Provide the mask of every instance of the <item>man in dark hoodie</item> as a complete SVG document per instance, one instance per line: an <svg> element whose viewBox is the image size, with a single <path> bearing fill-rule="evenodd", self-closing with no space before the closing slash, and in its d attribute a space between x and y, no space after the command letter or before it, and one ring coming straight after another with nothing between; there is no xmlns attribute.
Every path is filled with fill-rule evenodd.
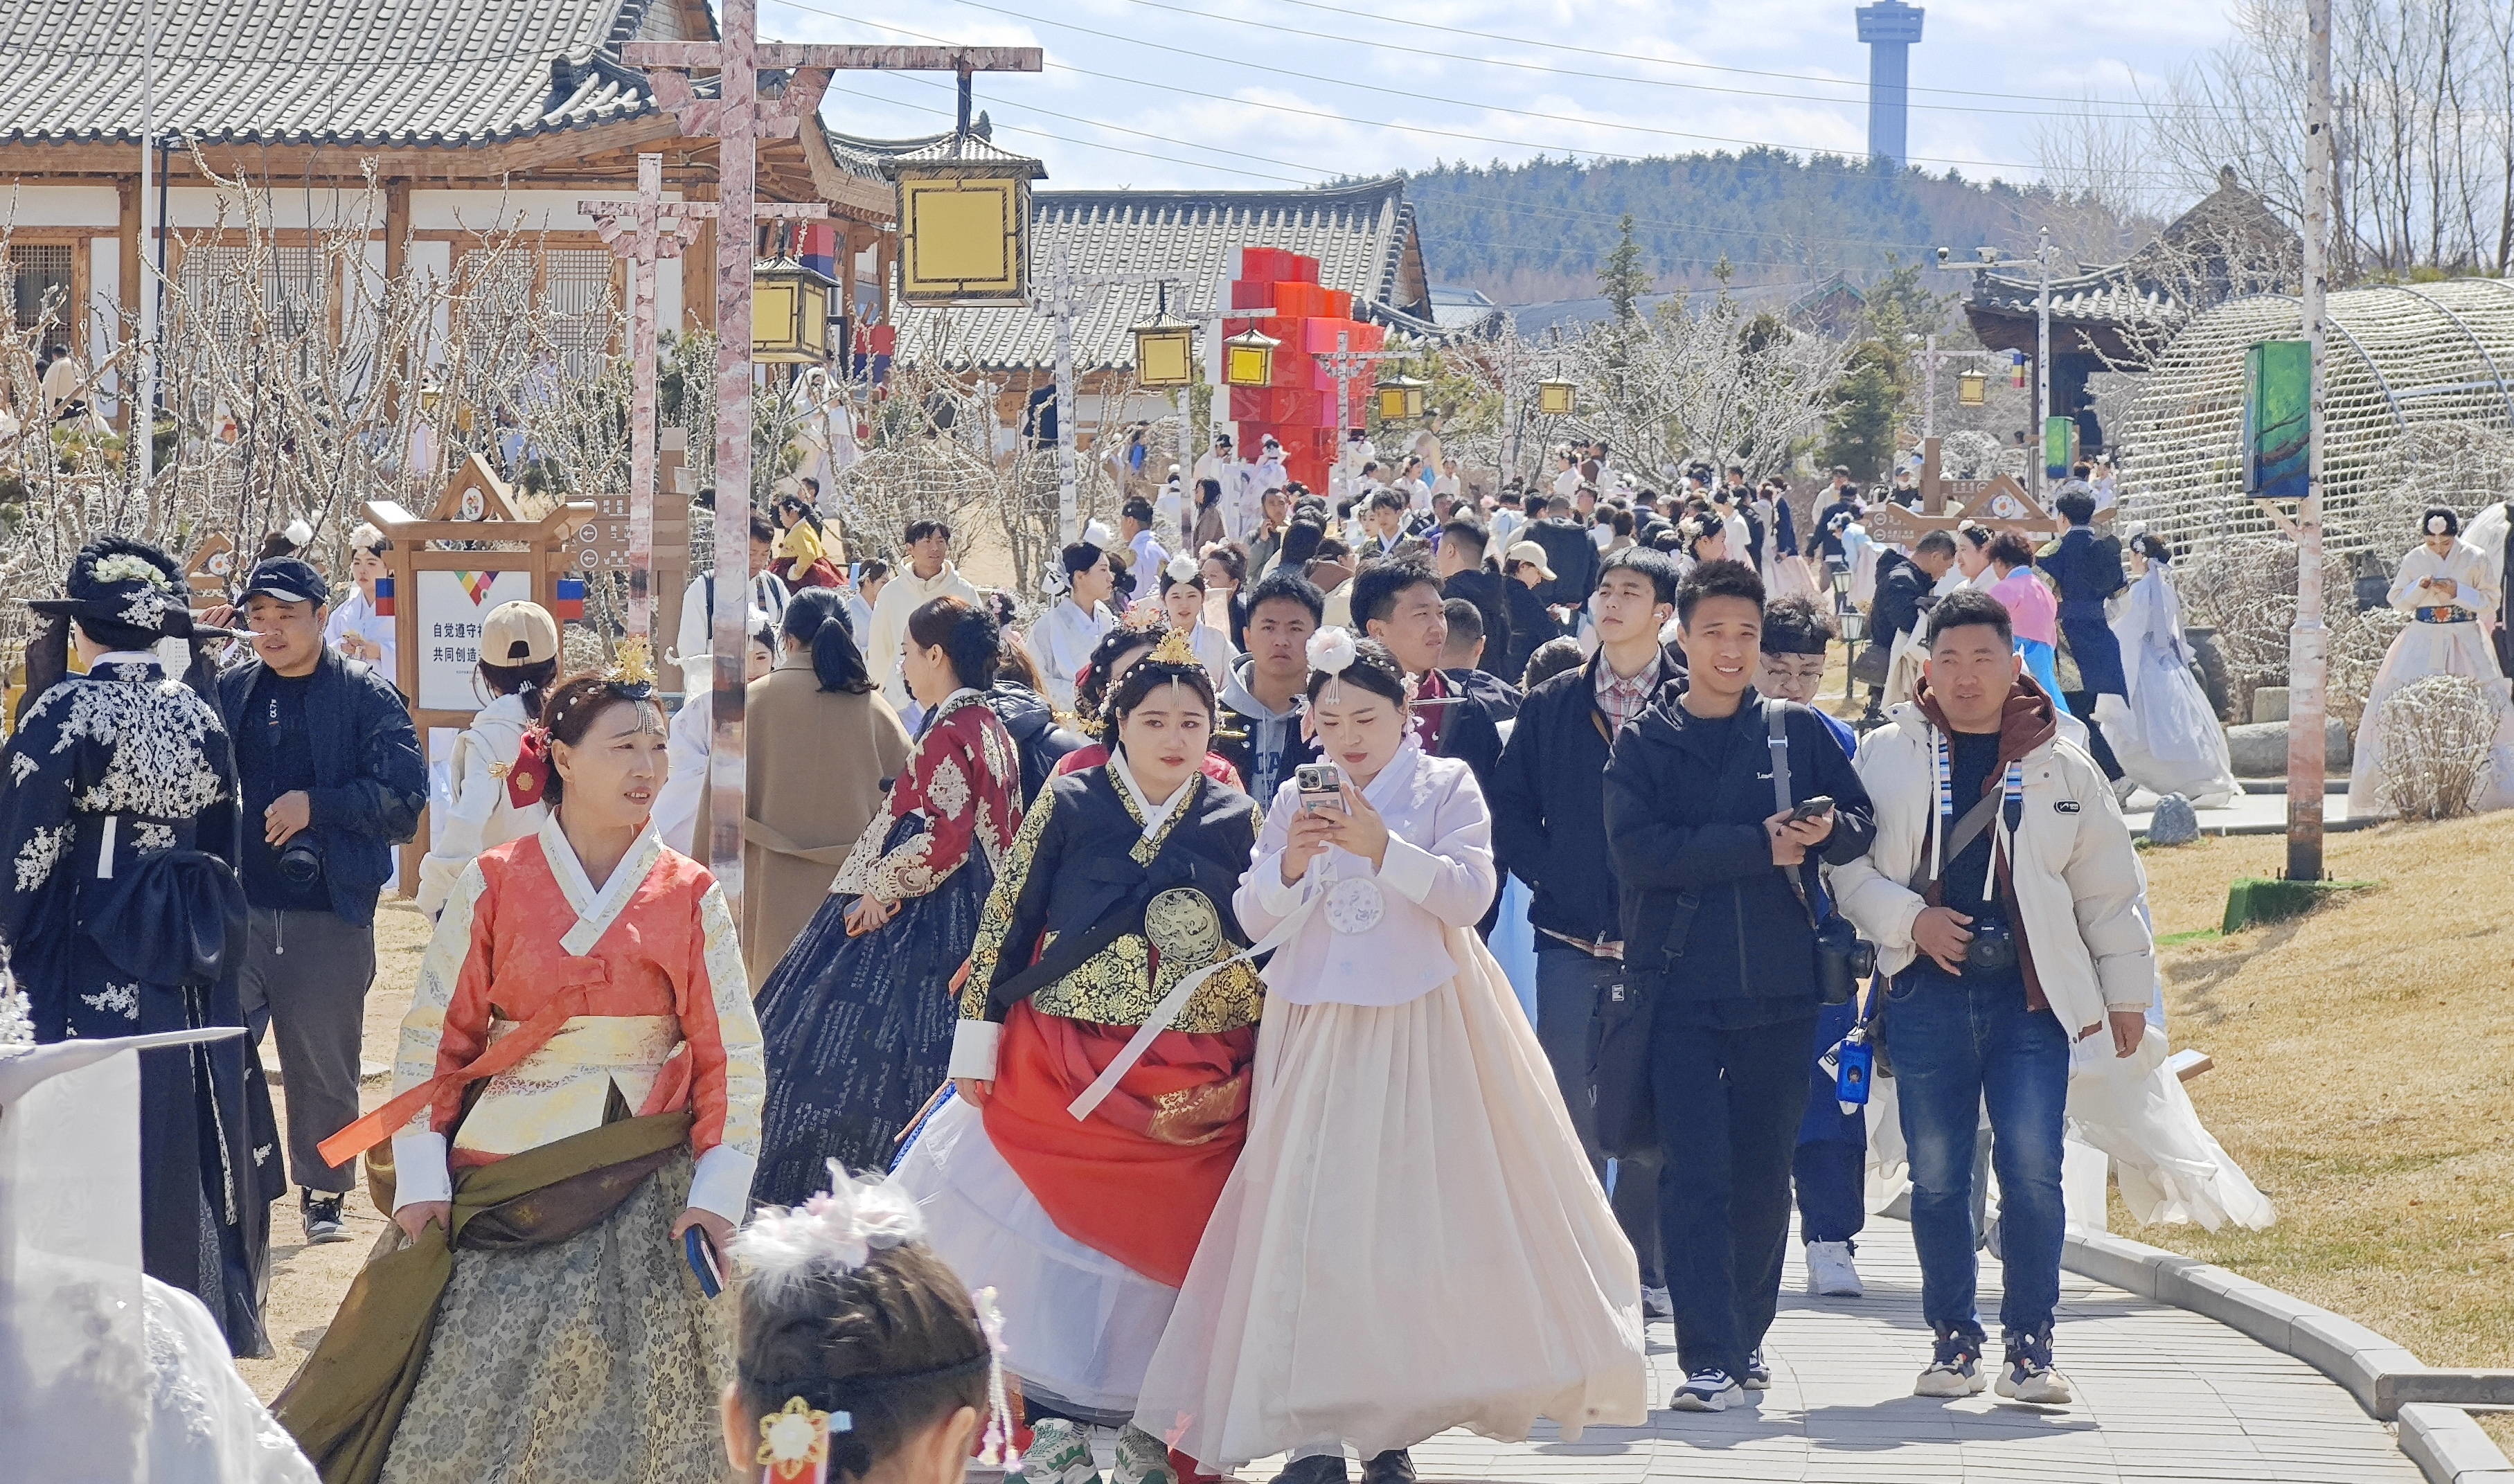
<svg viewBox="0 0 2514 1484"><path fill-rule="evenodd" d="M1811 907L1818 859L1839 865L1864 854L1874 833L1873 811L1856 770L1816 714L1798 703L1764 701L1751 685L1759 666L1764 586L1743 563L1717 559L1695 568L1678 589L1679 640L1687 661L1687 684L1668 687L1617 738L1603 779L1603 820L1618 881L1628 984L1650 1009L1650 1089L1661 1144L1661 1232L1684 1383L1669 1403L1675 1410L1721 1411L1770 1381L1760 1347L1774 1314L1788 1230L1793 1147L1808 1092L1806 1062L1820 1008ZM1832 805L1803 820L1775 804L1777 760L1787 757L1792 804L1827 797Z"/></svg>
<svg viewBox="0 0 2514 1484"><path fill-rule="evenodd" d="M1581 1142L1602 1183L1607 1165L1596 1140L1594 1024L1600 1000L1625 974L1618 886L1605 829L1602 782L1614 737L1683 665L1681 655L1661 649L1657 635L1673 613L1679 576L1665 554L1636 546L1607 558L1592 607L1600 647L1587 662L1533 686L1523 700L1489 793L1495 849L1530 888L1528 919L1536 934L1537 1031ZM1654 1318L1670 1314L1658 1242L1658 1160L1646 1156L1620 1161L1612 1195L1618 1221L1640 1256L1645 1313Z"/></svg>
<svg viewBox="0 0 2514 1484"><path fill-rule="evenodd" d="M1280 783L1300 765L1318 760L1318 743L1303 735L1302 700L1309 672L1306 645L1320 623L1324 599L1317 587L1296 572L1277 569L1249 589L1245 637L1246 654L1236 662L1219 699L1221 713L1210 749L1231 762L1261 808L1271 807Z"/></svg>

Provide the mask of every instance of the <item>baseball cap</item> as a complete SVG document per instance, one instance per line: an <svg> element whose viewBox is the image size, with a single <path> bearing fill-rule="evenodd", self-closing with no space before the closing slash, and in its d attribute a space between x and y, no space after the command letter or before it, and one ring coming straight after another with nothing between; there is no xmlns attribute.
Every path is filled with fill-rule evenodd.
<svg viewBox="0 0 2514 1484"><path fill-rule="evenodd" d="M559 628L551 614L535 602L511 600L493 609L483 622L478 650L482 662L498 665L534 664L556 659L560 652Z"/></svg>
<svg viewBox="0 0 2514 1484"><path fill-rule="evenodd" d="M1545 582L1557 581L1556 575L1551 568L1544 547L1533 541L1516 542L1509 547L1506 553L1507 560L1532 566L1538 571Z"/></svg>
<svg viewBox="0 0 2514 1484"><path fill-rule="evenodd" d="M330 588L314 566L297 558L274 558L256 565L239 599L239 603L256 595L266 595L287 603L309 602L319 607L329 602Z"/></svg>

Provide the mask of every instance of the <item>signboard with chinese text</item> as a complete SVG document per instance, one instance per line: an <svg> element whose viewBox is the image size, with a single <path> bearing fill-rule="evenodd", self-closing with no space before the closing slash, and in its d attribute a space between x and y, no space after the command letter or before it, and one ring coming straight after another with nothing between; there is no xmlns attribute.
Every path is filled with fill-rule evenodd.
<svg viewBox="0 0 2514 1484"><path fill-rule="evenodd" d="M424 710L471 710L482 704L485 697L475 683L479 637L486 616L503 602L534 600L534 574L524 570L482 572L422 570L417 575L418 622L417 668L417 705Z"/></svg>

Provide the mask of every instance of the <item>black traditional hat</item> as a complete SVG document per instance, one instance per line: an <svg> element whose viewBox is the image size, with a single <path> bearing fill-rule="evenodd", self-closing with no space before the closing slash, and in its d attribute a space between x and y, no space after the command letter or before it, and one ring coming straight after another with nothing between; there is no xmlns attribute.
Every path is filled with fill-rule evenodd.
<svg viewBox="0 0 2514 1484"><path fill-rule="evenodd" d="M218 637L232 632L195 624L185 599L185 583L181 569L161 549L128 537L105 537L80 549L64 582L65 596L25 600L38 612L64 615L90 628L159 637Z"/></svg>

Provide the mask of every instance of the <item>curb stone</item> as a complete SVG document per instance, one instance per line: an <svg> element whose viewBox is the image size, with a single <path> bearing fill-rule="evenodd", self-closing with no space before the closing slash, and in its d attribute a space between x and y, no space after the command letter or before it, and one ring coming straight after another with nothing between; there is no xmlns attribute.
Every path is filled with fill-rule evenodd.
<svg viewBox="0 0 2514 1484"><path fill-rule="evenodd" d="M2226 1269L2120 1236L2072 1230L2065 1237L2063 1265L2073 1273L2218 1320L2273 1348L2306 1362L2348 1390L2372 1418L2397 1422L2400 1447L2432 1484L2514 1484L2514 1464L2461 1406L2412 1397L2455 1396L2477 1401L2514 1400L2514 1373L2441 1370L2424 1366L2406 1348L2365 1326Z"/></svg>

